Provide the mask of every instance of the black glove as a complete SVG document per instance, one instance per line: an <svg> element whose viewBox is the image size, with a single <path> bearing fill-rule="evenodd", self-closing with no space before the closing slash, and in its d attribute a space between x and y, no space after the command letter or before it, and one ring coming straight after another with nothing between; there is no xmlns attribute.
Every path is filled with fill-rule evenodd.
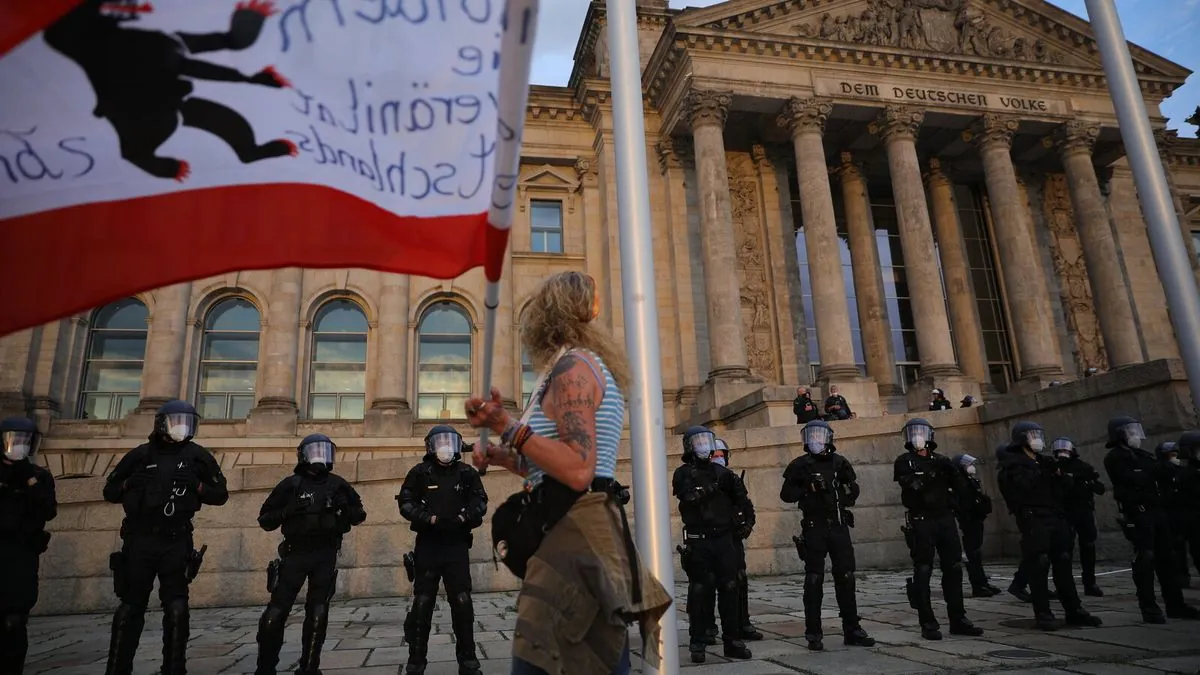
<svg viewBox="0 0 1200 675"><path fill-rule="evenodd" d="M347 496L341 491L335 493L332 499L332 505L335 511L343 511L349 508L349 502Z"/></svg>
<svg viewBox="0 0 1200 675"><path fill-rule="evenodd" d="M192 468L185 463L174 471L172 481L176 484L183 486L195 492L199 488L200 482L199 478Z"/></svg>
<svg viewBox="0 0 1200 675"><path fill-rule="evenodd" d="M815 474L810 482L817 492L822 492L828 489L829 485L825 478L822 474Z"/></svg>
<svg viewBox="0 0 1200 675"><path fill-rule="evenodd" d="M143 487L154 478L156 471L146 467L142 467L132 475L124 481L124 490L129 491L145 488Z"/></svg>
<svg viewBox="0 0 1200 675"><path fill-rule="evenodd" d="M7 487L19 490L28 488L30 479L36 477L34 466L29 460L23 460L15 462L8 466L8 470L3 481Z"/></svg>

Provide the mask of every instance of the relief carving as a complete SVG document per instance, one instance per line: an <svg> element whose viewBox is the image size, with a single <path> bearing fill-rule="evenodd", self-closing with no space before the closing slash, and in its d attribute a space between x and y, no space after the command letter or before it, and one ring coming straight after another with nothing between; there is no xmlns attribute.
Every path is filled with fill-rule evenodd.
<svg viewBox="0 0 1200 675"><path fill-rule="evenodd" d="M1073 212L1065 174L1051 174L1046 177L1043 192L1043 204L1047 226L1050 230L1055 271L1061 282L1061 292L1067 323L1073 338L1073 354L1079 371L1083 372L1092 367L1107 371L1108 360L1100 330L1093 297Z"/></svg>
<svg viewBox="0 0 1200 675"><path fill-rule="evenodd" d="M919 50L1056 64L1065 63L1065 57L1061 52L1051 49L1045 41L1018 36L999 26L994 25L980 6L980 0L871 0L866 8L858 13L835 17L827 11L817 20L796 26L795 31L799 36L845 42Z"/></svg>
<svg viewBox="0 0 1200 675"><path fill-rule="evenodd" d="M770 380L779 379L772 338L773 315L769 301L770 290L763 247L763 231L759 180L753 166L753 160L744 156L730 157L728 165L732 217L737 248L737 278L739 283L743 321L743 332L749 366L752 372Z"/></svg>

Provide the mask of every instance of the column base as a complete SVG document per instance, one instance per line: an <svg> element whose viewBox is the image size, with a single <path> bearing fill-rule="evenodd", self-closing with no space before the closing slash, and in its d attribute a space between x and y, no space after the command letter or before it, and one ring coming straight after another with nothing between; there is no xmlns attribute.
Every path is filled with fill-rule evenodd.
<svg viewBox="0 0 1200 675"><path fill-rule="evenodd" d="M52 422L60 417L60 406L57 400L49 397L35 397L32 402L32 416L39 430L44 434L49 433Z"/></svg>
<svg viewBox="0 0 1200 675"><path fill-rule="evenodd" d="M831 381L846 381L855 380L862 377L862 373L857 367L852 364L831 364L830 366L822 365L818 371L818 382Z"/></svg>
<svg viewBox="0 0 1200 675"><path fill-rule="evenodd" d="M819 396L812 398L819 408L824 412L824 402L831 386L837 386L841 395L845 398L852 412L859 418L876 417L882 416L883 408L879 394L879 387L872 378L864 377L854 368L852 376L839 378L826 378L827 371L822 368L821 375L823 376L816 386ZM810 397L814 389L810 387Z"/></svg>
<svg viewBox="0 0 1200 675"><path fill-rule="evenodd" d="M246 435L259 437L268 436L281 436L288 437L297 435L298 419L298 410L296 402L290 399L275 397L265 397L260 399L257 406L250 411L246 421Z"/></svg>
<svg viewBox="0 0 1200 675"><path fill-rule="evenodd" d="M376 399L369 410L364 414L364 437L408 437L412 435L413 426L412 422L413 414L407 399Z"/></svg>
<svg viewBox="0 0 1200 675"><path fill-rule="evenodd" d="M907 396L908 410L912 412L929 412L930 391L935 388L942 390L946 397L951 403L952 408L958 408L961 401L964 397L970 395L979 400L982 395L982 387L978 381L960 374L945 376L924 375L910 386Z"/></svg>
<svg viewBox="0 0 1200 675"><path fill-rule="evenodd" d="M752 373L748 367L740 366L723 366L714 369L709 372L706 382L721 381L747 382L760 383L764 382L764 379Z"/></svg>
<svg viewBox="0 0 1200 675"><path fill-rule="evenodd" d="M158 409L167 402L175 399L167 397L144 397L140 399L138 404L130 415L143 414L147 414L152 415L156 414Z"/></svg>
<svg viewBox="0 0 1200 675"><path fill-rule="evenodd" d="M1024 380L1034 378L1042 378L1048 381L1056 380L1064 380L1064 369L1059 365L1045 365L1022 368L1020 380Z"/></svg>

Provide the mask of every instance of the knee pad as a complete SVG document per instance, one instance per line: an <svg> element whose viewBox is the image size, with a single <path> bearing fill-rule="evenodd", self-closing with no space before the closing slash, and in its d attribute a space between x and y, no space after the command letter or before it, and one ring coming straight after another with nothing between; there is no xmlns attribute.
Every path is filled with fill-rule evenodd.
<svg viewBox="0 0 1200 675"><path fill-rule="evenodd" d="M914 567L914 578L928 580L932 575L933 570L932 565L926 564L919 564Z"/></svg>
<svg viewBox="0 0 1200 675"><path fill-rule="evenodd" d="M853 571L838 571L833 573L834 585L844 585L854 581Z"/></svg>
<svg viewBox="0 0 1200 675"><path fill-rule="evenodd" d="M748 581L748 576L745 570L738 570L735 576L736 580L740 583L744 583Z"/></svg>
<svg viewBox="0 0 1200 675"><path fill-rule="evenodd" d="M721 584L721 588L728 592L738 592L739 588L736 578L735 579L731 579Z"/></svg>
<svg viewBox="0 0 1200 675"><path fill-rule="evenodd" d="M115 613L114 619L118 622L123 623L133 621L139 621L144 619L144 614L146 610L145 606L140 607L123 601L118 607Z"/></svg>
<svg viewBox="0 0 1200 675"><path fill-rule="evenodd" d="M163 608L165 617L169 617L170 620L178 624L187 621L189 617L188 604L186 599L180 598L171 599Z"/></svg>
<svg viewBox="0 0 1200 675"><path fill-rule="evenodd" d="M804 584L806 587L813 586L819 587L823 584L824 578L823 573L806 573Z"/></svg>
<svg viewBox="0 0 1200 675"><path fill-rule="evenodd" d="M311 617L318 619L323 619L328 613L328 605L324 603L314 603L312 604L306 605L306 618Z"/></svg>
<svg viewBox="0 0 1200 675"><path fill-rule="evenodd" d="M1070 551L1061 551L1055 555L1055 560L1058 562L1064 562L1069 564L1072 560L1072 556Z"/></svg>
<svg viewBox="0 0 1200 675"><path fill-rule="evenodd" d="M287 619L287 612L281 607L273 605L268 605L260 619L259 630L261 633L282 631Z"/></svg>
<svg viewBox="0 0 1200 675"><path fill-rule="evenodd" d="M458 607L471 606L471 593L463 591L454 595L448 600L452 607L456 606Z"/></svg>

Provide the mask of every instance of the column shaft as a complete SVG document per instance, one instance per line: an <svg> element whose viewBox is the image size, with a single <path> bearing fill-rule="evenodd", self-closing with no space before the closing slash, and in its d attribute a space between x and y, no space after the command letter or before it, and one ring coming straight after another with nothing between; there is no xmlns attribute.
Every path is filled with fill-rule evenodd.
<svg viewBox="0 0 1200 675"><path fill-rule="evenodd" d="M303 278L303 269L291 267L273 271L269 303L269 314L264 336L265 350L263 361L263 388L259 393L258 406L263 407L296 409L296 373L299 345L300 308Z"/></svg>
<svg viewBox="0 0 1200 675"><path fill-rule="evenodd" d="M141 398L138 409L142 411L154 411L163 403L181 396L184 366L183 362L187 333L186 321L192 286L191 282L184 282L157 290L149 325L142 379Z"/></svg>
<svg viewBox="0 0 1200 675"><path fill-rule="evenodd" d="M409 275L381 273L382 279L379 307L378 328L379 332L378 365L375 396L372 404L372 408L393 407L407 407L409 357L408 352L409 331L408 326L410 279Z"/></svg>

